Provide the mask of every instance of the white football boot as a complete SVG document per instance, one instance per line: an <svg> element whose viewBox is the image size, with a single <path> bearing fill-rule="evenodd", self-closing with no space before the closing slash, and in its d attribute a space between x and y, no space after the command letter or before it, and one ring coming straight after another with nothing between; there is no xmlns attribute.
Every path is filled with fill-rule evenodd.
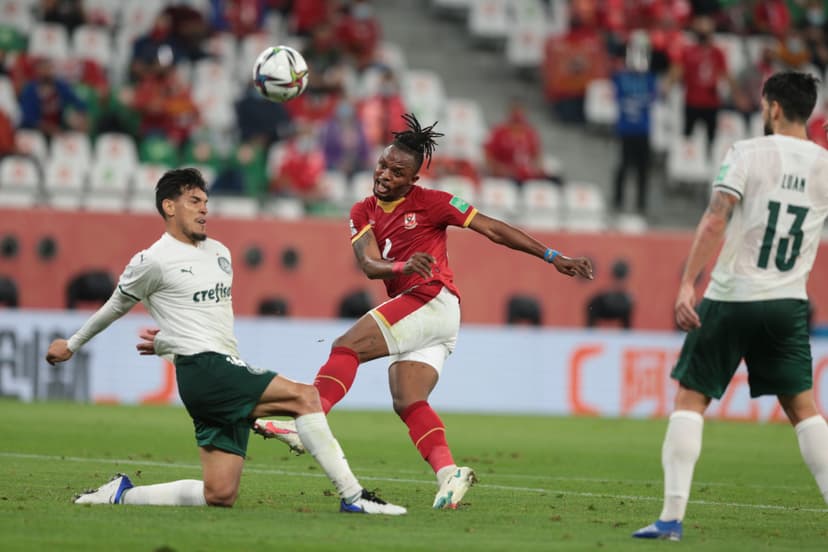
<svg viewBox="0 0 828 552"><path fill-rule="evenodd" d="M347 513L375 514L390 515L402 515L407 513L406 508L388 503L376 496L373 492L363 489L360 496L354 501L349 503L342 499L340 503L340 511Z"/></svg>
<svg viewBox="0 0 828 552"><path fill-rule="evenodd" d="M256 419L252 426L253 431L267 439L274 438L288 445L291 451L296 455L300 455L305 452L305 448L298 434L294 420L278 420Z"/></svg>
<svg viewBox="0 0 828 552"><path fill-rule="evenodd" d="M457 467L450 475L441 482L433 504L433 509L456 509L464 496L470 487L477 482L477 478L473 469L466 467Z"/></svg>
<svg viewBox="0 0 828 552"><path fill-rule="evenodd" d="M74 498L74 504L120 504L123 494L126 490L130 489L134 486L127 475L119 473L114 476L109 482L96 489L85 491Z"/></svg>

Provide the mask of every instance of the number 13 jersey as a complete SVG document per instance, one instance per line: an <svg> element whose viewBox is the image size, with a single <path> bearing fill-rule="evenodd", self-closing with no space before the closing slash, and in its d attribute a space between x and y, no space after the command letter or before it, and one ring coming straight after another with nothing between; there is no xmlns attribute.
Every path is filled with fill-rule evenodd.
<svg viewBox="0 0 828 552"><path fill-rule="evenodd" d="M725 240L704 297L721 301L747 301L792 298L807 299L806 284L817 253L824 221L828 212L828 151L813 142L782 135L771 135L737 142L730 148L713 183L713 189L739 197L726 231Z"/></svg>

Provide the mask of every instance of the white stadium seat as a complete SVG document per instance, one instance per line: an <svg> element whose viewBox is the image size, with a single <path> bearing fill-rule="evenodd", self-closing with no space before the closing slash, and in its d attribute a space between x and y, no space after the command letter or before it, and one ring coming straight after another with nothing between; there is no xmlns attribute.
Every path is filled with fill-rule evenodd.
<svg viewBox="0 0 828 552"><path fill-rule="evenodd" d="M698 126L690 137L678 136L670 146L667 156L667 177L670 182L677 183L706 183L710 180L711 172L707 149L707 140L704 129Z"/></svg>
<svg viewBox="0 0 828 552"><path fill-rule="evenodd" d="M477 195L475 185L473 181L467 177L458 175L441 177L436 183L436 189L449 193L462 199L468 203L473 205L477 203Z"/></svg>
<svg viewBox="0 0 828 552"><path fill-rule="evenodd" d="M104 68L108 68L113 56L113 46L112 41L107 31L103 28L91 25L81 25L75 30L71 40L72 46L72 53L74 58L94 61Z"/></svg>
<svg viewBox="0 0 828 552"><path fill-rule="evenodd" d="M441 78L436 72L425 70L408 70L403 73L401 81L401 90L404 102L408 109L414 113L423 125L429 125L438 120L444 109L446 101L445 88Z"/></svg>
<svg viewBox="0 0 828 552"><path fill-rule="evenodd" d="M477 0L471 3L468 21L468 29L471 36L476 39L483 40L495 40L505 38L508 34L511 22L510 11L510 0Z"/></svg>
<svg viewBox="0 0 828 552"><path fill-rule="evenodd" d="M133 169L138 163L138 156L137 149L133 140L129 135L118 133L104 133L99 136L95 142L94 150L96 163L118 164L129 170Z"/></svg>
<svg viewBox="0 0 828 552"><path fill-rule="evenodd" d="M125 163L121 160L108 160L104 159L96 162L91 169L89 183L89 193L99 195L110 195L126 197L131 188L131 181L134 171L135 165Z"/></svg>
<svg viewBox="0 0 828 552"><path fill-rule="evenodd" d="M53 23L38 23L33 27L32 32L29 38L28 53L33 57L43 57L58 61L65 59L69 51L69 38L66 28L59 24Z"/></svg>
<svg viewBox="0 0 828 552"><path fill-rule="evenodd" d="M611 126L618 120L618 105L615 94L615 87L611 80L607 79L593 79L587 86L584 104L584 110L586 121L591 124L601 126Z"/></svg>
<svg viewBox="0 0 828 552"><path fill-rule="evenodd" d="M589 232L606 230L607 225L605 200L598 186L588 182L568 182L563 189L563 203L565 211L564 221L566 230Z"/></svg>
<svg viewBox="0 0 828 552"><path fill-rule="evenodd" d="M478 201L480 210L488 214L497 218L504 218L510 221L516 215L519 209L519 191L516 183L509 179L492 177L484 177L481 182L480 192Z"/></svg>
<svg viewBox="0 0 828 552"><path fill-rule="evenodd" d="M12 27L24 34L29 34L33 24L33 20L31 8L33 2L24 0L0 0L0 20L4 24Z"/></svg>
<svg viewBox="0 0 828 552"><path fill-rule="evenodd" d="M53 137L51 141L50 156L50 160L68 160L73 162L84 168L88 168L91 163L91 145L88 137L85 133L68 131Z"/></svg>
<svg viewBox="0 0 828 552"><path fill-rule="evenodd" d="M521 185L520 195L522 207L521 223L528 227L549 230L559 229L562 225L563 211L561 192L558 186L546 180L527 180Z"/></svg>
<svg viewBox="0 0 828 552"><path fill-rule="evenodd" d="M0 206L7 207L30 207L38 201L40 192L40 174L36 162L27 156L11 155L0 160Z"/></svg>
<svg viewBox="0 0 828 552"><path fill-rule="evenodd" d="M39 130L29 129L18 129L15 133L15 144L19 153L33 157L40 163L41 167L45 166L48 155L48 148L45 137Z"/></svg>
<svg viewBox="0 0 828 552"><path fill-rule="evenodd" d="M0 110L6 114L13 125L19 124L21 115L21 110L11 79L4 75L0 75Z"/></svg>
<svg viewBox="0 0 828 552"><path fill-rule="evenodd" d="M250 197L242 196L237 196L213 195L209 201L209 209L212 214L219 217L241 218L248 219L256 218L259 214L259 204L258 200Z"/></svg>
<svg viewBox="0 0 828 552"><path fill-rule="evenodd" d="M46 166L44 185L45 190L49 196L67 195L79 197L85 188L87 175L86 167L71 161L71 159L63 158L55 158L50 160Z"/></svg>

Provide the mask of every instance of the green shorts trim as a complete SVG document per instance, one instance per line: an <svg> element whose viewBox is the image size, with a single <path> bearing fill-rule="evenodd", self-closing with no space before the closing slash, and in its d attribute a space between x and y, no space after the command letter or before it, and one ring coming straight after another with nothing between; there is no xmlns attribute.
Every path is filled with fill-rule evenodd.
<svg viewBox="0 0 828 552"><path fill-rule="evenodd" d="M702 327L687 333L678 361L671 375L686 387L717 399L721 398L743 358L747 366L751 398L763 395L794 395L812 388L812 360L808 328L808 302L800 299L786 299L744 302L726 302L703 299L698 308Z"/></svg>
<svg viewBox="0 0 828 552"><path fill-rule="evenodd" d="M175 359L176 372L179 394L194 423L196 440L199 446L211 446L244 457L246 453L251 425L249 417L267 387L275 376L275 372L253 368L236 357L209 352L192 355L177 355Z"/></svg>

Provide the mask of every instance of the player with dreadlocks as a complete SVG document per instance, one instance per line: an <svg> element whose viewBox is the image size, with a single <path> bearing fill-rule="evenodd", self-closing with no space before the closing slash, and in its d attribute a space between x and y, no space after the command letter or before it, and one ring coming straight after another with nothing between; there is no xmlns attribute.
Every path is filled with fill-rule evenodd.
<svg viewBox="0 0 828 552"><path fill-rule="evenodd" d="M454 349L460 322L459 292L454 283L447 256L447 226L468 227L496 243L530 254L551 264L562 274L592 279L591 262L585 258L568 258L509 224L482 214L462 199L445 192L417 186L418 172L424 160L430 161L440 133L434 131L434 125L423 128L412 114L404 115L408 130L394 133L394 140L381 154L374 172L373 195L355 204L350 215L351 242L360 267L370 279L383 279L391 299L370 311L334 342L328 361L321 367L314 382L326 413L342 399L352 385L360 363L382 357L390 357L389 380L394 410L408 427L411 441L435 472L439 488L433 508L455 508L476 479L473 469L456 465L447 442L443 422L427 402L447 358ZM303 448L290 422L257 419L255 427L260 434L286 441L297 453Z"/></svg>

